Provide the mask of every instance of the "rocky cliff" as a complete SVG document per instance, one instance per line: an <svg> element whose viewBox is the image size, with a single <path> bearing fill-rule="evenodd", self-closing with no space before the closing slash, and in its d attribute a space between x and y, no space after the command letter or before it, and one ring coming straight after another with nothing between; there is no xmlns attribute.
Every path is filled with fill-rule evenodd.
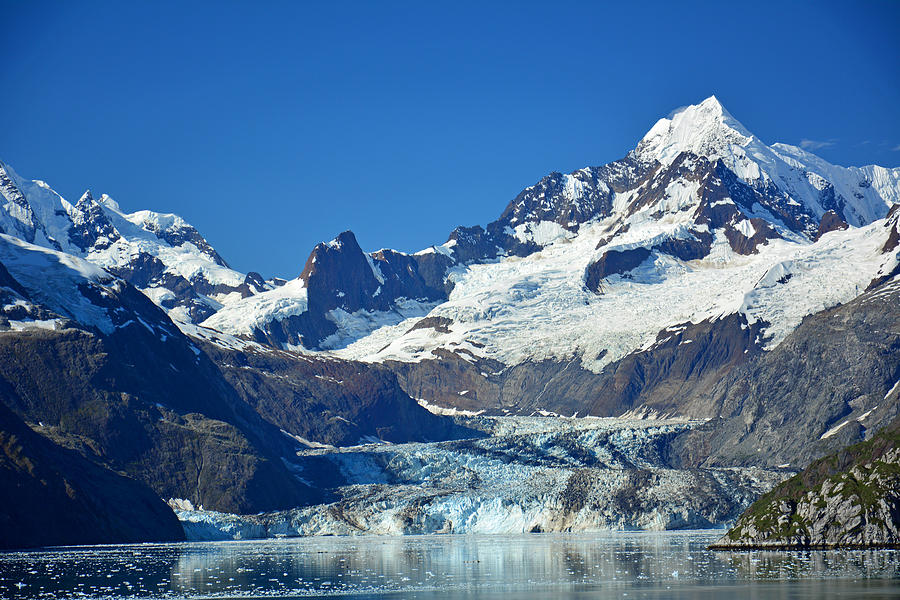
<svg viewBox="0 0 900 600"><path fill-rule="evenodd" d="M715 548L765 548L900 547L900 418L869 440L852 446L814 462L801 473L777 486L754 503L741 517L730 531L715 544Z"/></svg>

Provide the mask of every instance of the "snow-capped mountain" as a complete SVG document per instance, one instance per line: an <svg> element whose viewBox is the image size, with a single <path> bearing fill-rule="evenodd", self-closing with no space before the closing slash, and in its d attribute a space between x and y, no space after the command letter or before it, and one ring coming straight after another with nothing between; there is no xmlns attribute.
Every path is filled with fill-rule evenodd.
<svg viewBox="0 0 900 600"><path fill-rule="evenodd" d="M349 232L314 249L301 277L284 287L230 304L205 322L211 328L291 347L334 350L339 356L374 361L420 361L451 353L513 365L528 361L577 357L584 367L597 373L605 365L656 341L657 334L669 327L740 313L748 323L764 322L760 343L771 349L808 314L855 297L875 278L895 269L896 253L881 253L886 229L876 224L900 198L900 169L839 167L791 145L765 146L712 97L658 121L626 157L607 165L582 169L570 174L553 173L521 192L490 225L457 228L446 243L411 255L384 250L366 255Z"/></svg>
<svg viewBox="0 0 900 600"><path fill-rule="evenodd" d="M854 295L891 261L866 255L864 233L850 232L846 241L820 247L811 245L829 231L866 226L884 217L889 207L900 200L900 169L840 167L785 143L766 146L711 97L659 120L622 160L565 174L552 173L520 193L493 223L454 229L446 243L412 254L386 250L364 253L350 231L313 249L300 277L281 286L232 270L198 231L178 216L145 211L125 214L108 195L95 200L89 190L73 206L41 181L27 181L0 163L0 230L28 242L84 258L135 285L178 320L294 350L324 350L359 359L415 361L435 356L434 350L454 350L464 338L481 345L466 351L507 364L577 354L591 371L652 341L659 330L683 322L740 312L750 321L766 319L771 347L806 314ZM811 287L816 275L854 263L836 289L799 289L803 278L794 279L790 290L759 292L767 273L803 265ZM445 323L437 330L414 324L426 315ZM639 298L653 318L644 318L627 309ZM786 303L794 307L777 317L775 306ZM688 291L702 289L705 303Z"/></svg>
<svg viewBox="0 0 900 600"><path fill-rule="evenodd" d="M29 181L20 177L7 165L0 163L0 193L3 199L0 214L0 231L33 244L80 257L132 283L179 320L189 322L206 318L226 303L271 288L257 273L242 274L233 270L195 228L176 215L158 213L146 210L125 214L113 199L105 195L95 200L89 189L73 206L42 181Z"/></svg>
<svg viewBox="0 0 900 600"><path fill-rule="evenodd" d="M603 526L676 527L720 522L786 472L835 449L871 436L900 410L900 169L838 167L790 145L764 145L711 97L659 121L626 157L605 165L549 175L519 193L492 224L455 229L445 243L411 254L386 249L366 253L349 230L313 249L299 277L287 282L234 271L196 229L177 216L145 211L126 213L110 198L86 193L72 205L42 182L25 180L0 163L0 398L18 421L0 416L0 430L27 426L99 467L128 475L160 496L221 511L249 513L316 506L242 520L250 528L267 519L276 532L335 533L367 521L371 531L465 531L460 516L476 510L486 519L469 522L474 528L494 526L492 507L520 498L522 476L543 478L542 495L517 505L527 530ZM604 490L590 501L601 511L564 508L587 489ZM619 449L640 447L654 454L653 465L623 459ZM639 508L607 502L637 489L651 501ZM684 513L716 481L707 516ZM373 497L386 514L400 518L373 519ZM614 417L610 430L602 421L558 416ZM761 478L740 467L774 467ZM424 520L416 527L407 521L411 506ZM661 510L686 518L658 519Z"/></svg>
<svg viewBox="0 0 900 600"><path fill-rule="evenodd" d="M3 166L0 183L5 203L0 218L3 231L34 244L78 256L130 282L163 307L193 335L211 340L208 329L293 351L387 364L400 374L408 392L429 402L475 409L509 405L506 388L520 386L514 408L561 410L569 404L558 389L549 401L544 394L558 386L561 367L584 386L627 357L651 353L678 337L686 346L702 335L729 338L743 357L773 349L808 315L853 299L877 281L884 282L897 275L896 220L884 220L889 208L900 200L900 169L838 167L793 146L765 145L711 97L659 120L622 160L565 174L552 173L516 195L497 220L484 227L458 227L445 243L410 255L392 250L364 253L350 231L314 248L299 278L277 285L233 271L197 231L177 216L143 211L126 214L106 195L95 201L88 192L73 206L41 182L27 182ZM712 356L706 371L733 366L735 360ZM606 410L624 410L629 401L615 395ZM436 373L450 368L458 382Z"/></svg>

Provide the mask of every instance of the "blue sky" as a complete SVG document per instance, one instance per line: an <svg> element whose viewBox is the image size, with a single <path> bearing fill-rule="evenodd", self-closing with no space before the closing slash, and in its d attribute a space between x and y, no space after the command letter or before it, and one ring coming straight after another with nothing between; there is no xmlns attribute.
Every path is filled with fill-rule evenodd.
<svg viewBox="0 0 900 600"><path fill-rule="evenodd" d="M765 142L802 143L837 164L900 165L900 2L650 2L646 3L340 2L33 2L0 0L5 27L0 42L0 102L4 113L0 157L24 176L44 180L73 202L87 188L113 196L125 210L149 209L180 214L195 225L236 269L296 277L313 245L351 228L367 251L386 246L412 252L444 240L455 225L483 224L496 218L510 199L546 173L602 164L623 156L657 120L675 108L716 94L729 111Z"/></svg>

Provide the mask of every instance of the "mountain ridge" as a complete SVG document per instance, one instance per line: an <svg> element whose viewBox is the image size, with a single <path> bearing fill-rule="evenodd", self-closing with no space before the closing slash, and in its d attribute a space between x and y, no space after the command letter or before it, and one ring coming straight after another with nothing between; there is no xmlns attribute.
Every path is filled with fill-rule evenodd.
<svg viewBox="0 0 900 600"><path fill-rule="evenodd" d="M796 235L815 240L825 217L837 227L843 222L856 227L881 217L891 203L900 201L900 168L862 167L837 167L804 150L784 144L765 145L727 111L714 95L698 104L681 108L668 117L659 120L624 158L601 167L582 168L569 174L552 173L514 197L498 219L485 227L456 227L444 244L409 254L387 249L365 254L377 279L376 266L398 275L413 269L419 273L389 293L366 284L365 302L313 302L313 309L298 302L284 314L258 315L268 326L238 329L222 315L210 322L226 331L273 343L317 349L324 340L342 328L329 312L338 308L352 314L355 310L390 312L405 300L445 300L454 283L446 276L454 266L497 260L501 256L526 256L576 231L581 224L613 213L629 200L624 194L629 188L642 204L663 192L636 188L654 168L670 169L676 161L684 163L679 173L669 173L672 182L689 170L704 181L703 168L722 180L728 191L720 196L745 197L734 209L717 206L675 239L693 238L690 256L685 248L674 249L674 256L696 258L710 244L701 226L724 227L736 252L749 252L768 239ZM267 282L256 273L236 274L195 229L176 216L141 210L125 215L114 200L105 195L97 202L89 191L72 206L42 182L27 183L3 165L0 186L7 201L4 214L27 211L32 203L30 231L20 231L22 239L39 242L55 249L76 250L138 286L180 321L199 323L242 299L274 290L278 282ZM303 333L280 321L309 310ZM690 157L699 157L710 163L697 172ZM8 218L0 225L5 231L15 229ZM147 245L146 234L153 235L157 243ZM192 246L196 253L172 252ZM30 195L43 197L28 204ZM118 242L118 253L109 249Z"/></svg>
<svg viewBox="0 0 900 600"><path fill-rule="evenodd" d="M771 147L765 146L729 115L714 97L694 106L684 108L670 119L661 119L627 157L604 166L581 169L570 174L552 173L523 191L509 203L499 218L485 227L457 227L446 243L411 254L391 252L392 260L373 261L377 253L366 254L373 267L371 277L361 270L362 278L378 277L374 267L397 263L399 257L431 273L430 295L400 286L407 294L395 293L393 300L446 300L455 284L452 269L516 256L526 257L559 240L577 236L580 226L618 213L620 222L607 233L607 243L626 235L644 209L655 206L659 217L682 219L682 225L660 229L657 246L637 239L624 249L640 247L686 260L702 258L710 253L714 230L721 229L736 254L752 254L769 240L781 238L800 243L817 239L827 231L874 221L876 204L881 203L883 217L893 199L900 199L900 169L863 168L854 170L828 165L828 173L845 178L837 187L813 171L798 172L799 158L812 155L795 153L787 164ZM320 343L342 325L340 316L323 309L316 316L322 334L305 338L307 348L330 349L334 345ZM385 313L384 299L372 296L379 286L359 283L368 289L366 302L360 302L362 288L353 291L355 302L338 307L343 312ZM266 338L265 328L252 331L231 325L228 314L238 314L245 308L239 301L209 321L208 325L233 334ZM729 166L750 164L749 153L732 142L746 143L756 155L764 155L764 164L739 176ZM699 119L686 119L696 113L706 114L705 133L696 140L687 136L680 120L696 124ZM587 273L588 285L596 291L599 281L615 271L625 273L631 269L613 269L597 266L598 274ZM696 216L687 220L677 215L697 193L702 196ZM257 315L272 326L282 320L276 311ZM708 156L691 155L685 151L695 146L706 147ZM401 313L373 325L398 323L405 314ZM445 297L441 297L437 274L443 272ZM723 160L723 144L731 151L730 163ZM291 344L298 345L301 336L288 334ZM610 263L613 255L598 258L598 263ZM856 177L855 187L851 194L849 180ZM718 135L723 128L735 135ZM794 196L778 187L780 181ZM815 164L821 171L824 160Z"/></svg>
<svg viewBox="0 0 900 600"><path fill-rule="evenodd" d="M144 211L125 213L113 199L87 192L71 205L43 182L25 180L0 163L0 400L34 431L102 468L125 473L164 497L227 512L278 510L327 500L342 484L319 449L373 443L431 442L483 435L444 415L559 415L687 420L695 424L666 442L660 458L673 469L763 468L779 479L784 464L796 468L841 445L869 437L898 413L900 361L896 336L900 235L900 169L836 167L788 145L765 146L712 98L659 120L630 153L607 165L548 175L520 192L491 224L453 229L445 243L410 254L387 249L365 253L350 230L313 247L299 277L286 281L235 272L195 228L176 215Z"/></svg>

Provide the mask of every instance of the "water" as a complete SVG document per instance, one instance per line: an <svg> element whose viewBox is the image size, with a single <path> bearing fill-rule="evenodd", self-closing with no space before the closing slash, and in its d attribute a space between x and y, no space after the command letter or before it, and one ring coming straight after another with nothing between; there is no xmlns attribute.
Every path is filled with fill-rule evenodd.
<svg viewBox="0 0 900 600"><path fill-rule="evenodd" d="M900 598L900 551L752 552L713 552L705 549L721 532L697 532L490 536L338 537L232 542L103 546L20 552L0 553L0 598L288 598L297 597L489 599L611 598L727 598L731 600L781 598Z"/></svg>

